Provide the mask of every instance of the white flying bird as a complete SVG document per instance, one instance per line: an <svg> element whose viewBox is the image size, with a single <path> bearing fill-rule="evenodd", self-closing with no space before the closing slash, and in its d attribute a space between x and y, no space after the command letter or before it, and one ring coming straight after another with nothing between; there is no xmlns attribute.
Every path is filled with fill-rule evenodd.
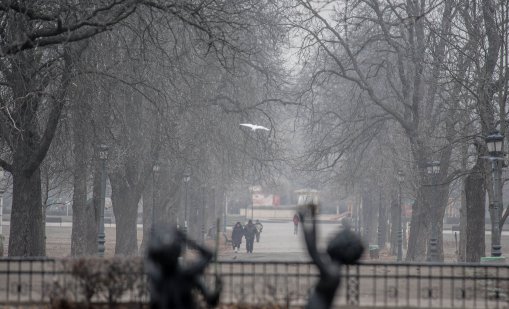
<svg viewBox="0 0 509 309"><path fill-rule="evenodd" d="M252 129L252 131L255 131L259 129L270 131L270 129L263 126L257 125L246 123L242 123L239 125L243 126L248 127Z"/></svg>

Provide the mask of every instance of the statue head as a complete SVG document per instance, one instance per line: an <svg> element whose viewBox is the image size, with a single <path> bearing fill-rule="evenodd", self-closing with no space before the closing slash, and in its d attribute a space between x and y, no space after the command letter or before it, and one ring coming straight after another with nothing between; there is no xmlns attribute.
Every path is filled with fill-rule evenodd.
<svg viewBox="0 0 509 309"><path fill-rule="evenodd" d="M174 272L178 268L179 262L179 258L182 252L182 246L185 245L185 235L177 229L172 227L164 232L160 231L156 234L152 235L152 239L148 249L148 258L160 264L163 272L170 273Z"/></svg>
<svg viewBox="0 0 509 309"><path fill-rule="evenodd" d="M342 231L337 234L328 244L327 248L327 252L333 261L343 264L349 265L354 264L359 260L363 253L364 247L360 238L357 234L353 232L346 226Z"/></svg>

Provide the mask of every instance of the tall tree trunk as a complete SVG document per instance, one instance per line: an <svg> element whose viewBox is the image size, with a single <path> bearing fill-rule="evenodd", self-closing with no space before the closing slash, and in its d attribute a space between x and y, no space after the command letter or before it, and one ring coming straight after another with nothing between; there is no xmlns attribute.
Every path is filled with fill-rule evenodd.
<svg viewBox="0 0 509 309"><path fill-rule="evenodd" d="M93 243L95 243L95 239L88 239L90 229L96 230L93 208L88 206L86 201L87 195L87 179L86 154L84 145L80 143L75 144L74 152L75 156L74 181L72 209L73 209L72 220L71 247L71 256L78 256L93 254Z"/></svg>
<svg viewBox="0 0 509 309"><path fill-rule="evenodd" d="M93 228L94 228L95 251L97 251L97 242L99 230L100 211L101 195L101 183L102 171L101 164L98 158L98 154L95 154L93 162L93 169L92 198L92 209L94 220ZM94 150L97 151L97 148Z"/></svg>
<svg viewBox="0 0 509 309"><path fill-rule="evenodd" d="M40 166L45 157L53 139L65 101L66 90L69 83L72 59L69 48L65 48L63 53L64 65L59 86L55 84L56 90L48 100L49 106L47 116L45 120L38 118L37 112L39 105L42 101L39 96L33 96L34 91L40 92L47 85L37 85L35 90L32 84L27 83L27 76L36 80L35 74L39 74L31 69L38 67L37 60L31 53L20 54L19 57L13 58L14 70L4 76L13 87L11 88L17 107L10 115L10 119L7 123L13 123L15 127L8 130L1 130L1 135L13 151L12 155L13 161L11 165L1 159L1 165L13 175L13 196L8 254L12 256L45 256L44 222L43 217ZM38 132L44 127L42 135Z"/></svg>
<svg viewBox="0 0 509 309"><path fill-rule="evenodd" d="M437 251L438 261L444 261L443 242L443 219L444 219L448 196L448 193L443 186L439 185L435 187L430 189L434 192L432 192L432 199L430 203L432 209L435 209L435 211L430 213L430 228L431 226L430 235L430 239L431 237L433 223L436 224L437 234ZM428 246L428 255L429 257L430 245L430 241L427 242Z"/></svg>
<svg viewBox="0 0 509 309"><path fill-rule="evenodd" d="M71 256L93 255L97 250L96 241L96 228L95 211L92 203L87 203L87 164L88 160L86 147L87 143L86 135L85 116L81 111L81 104L73 109L74 167L74 179L72 207L73 211L72 220L71 247Z"/></svg>
<svg viewBox="0 0 509 309"><path fill-rule="evenodd" d="M486 192L484 184L484 178L482 174L482 169L480 165L476 164L469 175L465 178L466 208L466 226L460 230L465 231L464 240L465 244L464 251L465 262L480 262L480 258L485 255L485 233L484 229L485 223L485 206Z"/></svg>
<svg viewBox="0 0 509 309"><path fill-rule="evenodd" d="M380 250L385 248L386 244L386 240L387 220L386 207L385 200L381 191L382 190L380 187L378 206L378 223L377 238L378 236L377 242L380 249Z"/></svg>
<svg viewBox="0 0 509 309"><path fill-rule="evenodd" d="M140 254L144 253L144 252L148 246L150 239L150 234L153 221L152 215L154 207L153 206L153 199L154 189L152 183L145 185L142 199L143 203L142 221L143 223L143 235L142 242L140 246Z"/></svg>
<svg viewBox="0 0 509 309"><path fill-rule="evenodd" d="M8 256L45 256L44 243L44 235L43 216L41 197L41 185L40 170L38 167L34 172L29 175L20 171L14 171L13 176L13 204L11 216Z"/></svg>
<svg viewBox="0 0 509 309"><path fill-rule="evenodd" d="M457 256L459 262L466 262L466 245L467 237L466 239L467 227L467 206L465 186L466 178L464 178L462 188L461 195L460 218L459 240ZM456 231L452 233L457 233Z"/></svg>
<svg viewBox="0 0 509 309"><path fill-rule="evenodd" d="M431 216L429 208L424 198L424 192L425 188L421 186L419 189L417 200L413 208L409 234L408 249L406 259L408 261L425 261L427 244L429 241L429 237L431 230Z"/></svg>
<svg viewBox="0 0 509 309"><path fill-rule="evenodd" d="M160 202L160 210L161 216L158 217L157 221L158 225L167 225L176 226L179 207L179 204L181 200L181 193L180 186L182 182L182 177L178 173L173 175L174 171L170 168L166 168L162 170L159 186L159 191L158 198Z"/></svg>
<svg viewBox="0 0 509 309"><path fill-rule="evenodd" d="M140 197L137 193L132 191L126 181L117 177L110 177L112 192L111 196L112 200L113 209L116 221L116 234L115 255L132 256L138 254L137 235L137 210Z"/></svg>
<svg viewBox="0 0 509 309"><path fill-rule="evenodd" d="M188 231L190 236L195 239L199 239L200 229L201 229L200 222L200 211L199 211L202 200L201 197L201 193L200 184L196 182L190 184L188 190Z"/></svg>
<svg viewBox="0 0 509 309"><path fill-rule="evenodd" d="M365 190L363 191L362 202L363 206L362 211L363 211L362 216L364 218L363 223L363 239L370 244L376 243L375 237L376 233L375 227L376 227L375 215L377 208L374 202L374 198L372 193L374 192L371 185L367 185Z"/></svg>
<svg viewBox="0 0 509 309"><path fill-rule="evenodd" d="M398 193L394 190L391 195L390 221L390 251L391 255L397 255L398 243L398 223L400 213L399 212L400 206L399 204Z"/></svg>

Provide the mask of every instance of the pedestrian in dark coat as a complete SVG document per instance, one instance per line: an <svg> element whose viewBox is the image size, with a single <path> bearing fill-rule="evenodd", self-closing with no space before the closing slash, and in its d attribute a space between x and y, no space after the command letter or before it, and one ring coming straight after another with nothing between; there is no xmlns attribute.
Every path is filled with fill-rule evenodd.
<svg viewBox="0 0 509 309"><path fill-rule="evenodd" d="M294 235L297 235L298 231L298 227L300 220L299 215L297 214L295 214L293 218L294 228Z"/></svg>
<svg viewBox="0 0 509 309"><path fill-rule="evenodd" d="M253 245L256 233L256 227L253 223L252 220L249 220L247 224L244 228L244 236L246 239L246 249L248 253L253 253Z"/></svg>
<svg viewBox="0 0 509 309"><path fill-rule="evenodd" d="M239 252L238 251L242 242L242 239L244 232L243 228L240 222L237 222L234 227L232 231L232 245L235 252Z"/></svg>

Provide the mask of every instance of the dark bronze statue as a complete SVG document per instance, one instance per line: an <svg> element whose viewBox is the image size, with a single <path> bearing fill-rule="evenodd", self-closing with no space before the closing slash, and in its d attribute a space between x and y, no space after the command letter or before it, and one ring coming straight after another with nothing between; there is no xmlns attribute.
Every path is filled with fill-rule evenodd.
<svg viewBox="0 0 509 309"><path fill-rule="evenodd" d="M206 268L213 258L213 253L208 249L198 244L191 239L187 238L185 234L175 228L173 228L167 232L154 235L149 247L147 255L146 269L149 281L150 297L150 309L191 309L196 308L196 303L194 299L194 291L200 292L208 306L214 306L218 305L221 288L221 281L216 274L215 291L209 291L203 280L203 275ZM193 249L198 252L198 256L186 265L181 264L180 259L183 247L187 244L189 249Z"/></svg>
<svg viewBox="0 0 509 309"><path fill-rule="evenodd" d="M316 205L306 205L298 211L308 251L312 260L319 270L320 277L308 301L306 308L311 309L324 309L331 308L337 288L340 286L341 272L341 266L354 264L359 260L362 255L364 248L360 239L355 233L351 231L346 221L344 223L345 228L340 232L328 243L327 250L327 256L319 253L317 247L316 224Z"/></svg>

